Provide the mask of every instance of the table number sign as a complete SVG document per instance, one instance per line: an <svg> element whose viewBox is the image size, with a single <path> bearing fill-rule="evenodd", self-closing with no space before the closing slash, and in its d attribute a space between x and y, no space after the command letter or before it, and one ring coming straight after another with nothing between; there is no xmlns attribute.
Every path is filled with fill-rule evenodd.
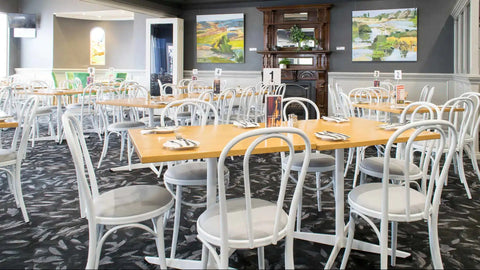
<svg viewBox="0 0 480 270"><path fill-rule="evenodd" d="M192 78L190 79L194 80L198 80L198 69L193 69L192 72Z"/></svg>
<svg viewBox="0 0 480 270"><path fill-rule="evenodd" d="M266 85L277 85L281 84L281 69L279 68L264 68L263 71L263 84Z"/></svg>
<svg viewBox="0 0 480 270"><path fill-rule="evenodd" d="M266 109L265 118L266 116L265 122L265 126L268 127L280 127L282 123L282 96L280 95L266 95L265 97Z"/></svg>
<svg viewBox="0 0 480 270"><path fill-rule="evenodd" d="M222 72L222 69L220 68L215 68L214 76L216 77L220 77Z"/></svg>

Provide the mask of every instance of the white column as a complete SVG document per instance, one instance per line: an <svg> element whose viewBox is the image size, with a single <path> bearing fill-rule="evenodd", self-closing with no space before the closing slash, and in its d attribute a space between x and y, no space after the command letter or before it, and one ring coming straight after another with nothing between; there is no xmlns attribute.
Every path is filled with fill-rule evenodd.
<svg viewBox="0 0 480 270"><path fill-rule="evenodd" d="M470 40L470 49L469 53L470 57L470 61L469 74L479 74L479 29L479 19L480 14L479 10L480 6L479 4L479 0L470 0L470 12L469 16L470 34L469 32Z"/></svg>
<svg viewBox="0 0 480 270"><path fill-rule="evenodd" d="M454 18L454 56L454 72L455 74L458 73L458 66L459 68L458 61L459 57L458 56L458 44L457 44L459 39L458 26L458 19L456 18Z"/></svg>
<svg viewBox="0 0 480 270"><path fill-rule="evenodd" d="M463 26L462 33L462 41L463 45L462 50L462 73L467 75L468 71L468 45L469 41L468 36L468 15L467 8L466 6L463 10L461 18L462 18L462 28Z"/></svg>

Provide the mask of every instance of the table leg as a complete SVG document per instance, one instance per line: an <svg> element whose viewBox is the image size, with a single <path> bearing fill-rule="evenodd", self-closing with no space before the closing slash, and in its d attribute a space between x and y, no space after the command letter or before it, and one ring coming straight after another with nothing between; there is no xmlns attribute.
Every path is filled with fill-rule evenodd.
<svg viewBox="0 0 480 270"><path fill-rule="evenodd" d="M61 126L62 108L62 98L61 94L56 96L57 100L57 139L57 143L61 143L62 126Z"/></svg>
<svg viewBox="0 0 480 270"><path fill-rule="evenodd" d="M149 127L153 127L154 125L154 109L152 108L150 108L148 109L149 113Z"/></svg>

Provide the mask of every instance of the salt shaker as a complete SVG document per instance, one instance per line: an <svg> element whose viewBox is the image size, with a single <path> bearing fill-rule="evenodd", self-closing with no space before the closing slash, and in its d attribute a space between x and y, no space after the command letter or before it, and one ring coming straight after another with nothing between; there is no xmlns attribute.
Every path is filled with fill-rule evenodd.
<svg viewBox="0 0 480 270"><path fill-rule="evenodd" d="M297 115L296 115L292 113L293 114L288 114L288 126L291 127L297 127L297 123L298 119Z"/></svg>

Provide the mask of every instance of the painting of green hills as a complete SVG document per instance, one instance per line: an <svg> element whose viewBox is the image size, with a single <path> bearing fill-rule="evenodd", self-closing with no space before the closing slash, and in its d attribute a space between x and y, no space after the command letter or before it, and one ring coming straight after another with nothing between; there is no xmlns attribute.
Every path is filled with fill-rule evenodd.
<svg viewBox="0 0 480 270"><path fill-rule="evenodd" d="M416 8L406 8L402 9L366 10L352 12L352 61L417 61L417 26L418 16Z"/></svg>
<svg viewBox="0 0 480 270"><path fill-rule="evenodd" d="M197 63L244 63L244 14L240 13L238 14L226 14L204 15L197 15L196 27L197 47Z"/></svg>

